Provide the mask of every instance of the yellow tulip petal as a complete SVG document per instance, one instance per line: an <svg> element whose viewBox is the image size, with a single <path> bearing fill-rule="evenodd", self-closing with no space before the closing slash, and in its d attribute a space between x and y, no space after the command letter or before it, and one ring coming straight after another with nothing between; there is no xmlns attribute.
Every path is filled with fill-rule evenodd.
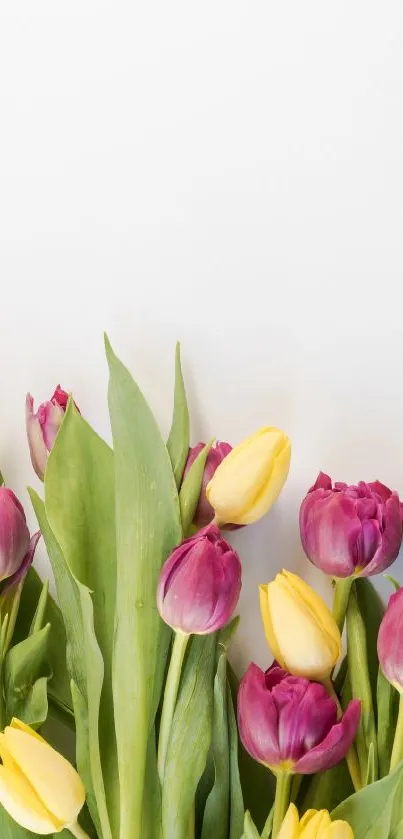
<svg viewBox="0 0 403 839"><path fill-rule="evenodd" d="M21 773L9 771L4 765L0 767L0 803L12 818L24 828L40 835L52 834L61 830L63 826L48 812L25 778Z"/></svg>
<svg viewBox="0 0 403 839"><path fill-rule="evenodd" d="M273 634L281 653L281 659L284 663L285 668L294 675L315 679L322 679L328 676L338 657L338 649L333 642L323 630L310 611L303 602L296 602L295 597L284 583L280 575L277 575L276 580L267 586L268 606Z"/></svg>
<svg viewBox="0 0 403 839"><path fill-rule="evenodd" d="M268 586L263 584L259 585L259 591L261 615L267 642L270 649L274 657L283 668L286 666L280 650L273 627L269 608L268 595Z"/></svg>
<svg viewBox="0 0 403 839"><path fill-rule="evenodd" d="M351 827L347 822L340 820L336 820L327 827L323 832L318 839L354 839L354 835L353 831Z"/></svg>
<svg viewBox="0 0 403 839"><path fill-rule="evenodd" d="M315 809L310 809L305 812L305 813L301 818L300 822L300 826L301 830L305 827L312 818L317 815L318 811Z"/></svg>
<svg viewBox="0 0 403 839"><path fill-rule="evenodd" d="M75 822L85 800L85 792L84 787L78 774L69 762L44 741L39 738L16 727L6 727L4 734L0 735L0 750L5 747L47 809L63 824Z"/></svg>
<svg viewBox="0 0 403 839"><path fill-rule="evenodd" d="M291 590L297 593L318 621L323 629L328 635L334 645L335 653L339 659L341 652L341 636L336 622L330 610L320 596L303 580L297 575L284 569L281 575Z"/></svg>
<svg viewBox="0 0 403 839"><path fill-rule="evenodd" d="M329 814L327 810L320 810L311 815L304 823L304 819L301 819L299 839L320 839L323 830L331 823Z"/></svg>
<svg viewBox="0 0 403 839"><path fill-rule="evenodd" d="M47 745L47 741L38 734L35 730L25 723L17 718L13 717L10 724L10 727L24 732L35 738L41 742Z"/></svg>
<svg viewBox="0 0 403 839"><path fill-rule="evenodd" d="M290 804L278 834L278 839L298 839L299 833L299 818L297 809L294 804Z"/></svg>
<svg viewBox="0 0 403 839"><path fill-rule="evenodd" d="M279 495L285 483L289 472L291 456L291 445L289 441L275 459L269 480L266 481L261 491L257 494L248 510L244 512L238 520L233 520L233 524L251 524L263 517L272 507Z"/></svg>

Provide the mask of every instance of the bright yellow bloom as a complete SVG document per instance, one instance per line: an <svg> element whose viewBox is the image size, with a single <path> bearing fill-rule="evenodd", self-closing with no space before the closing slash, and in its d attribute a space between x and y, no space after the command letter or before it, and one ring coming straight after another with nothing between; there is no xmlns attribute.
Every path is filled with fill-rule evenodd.
<svg viewBox="0 0 403 839"><path fill-rule="evenodd" d="M331 821L330 816L327 810L308 810L300 820L297 809L294 804L290 804L289 808L281 826L277 839L354 839L354 835L350 825L346 822L341 820Z"/></svg>
<svg viewBox="0 0 403 839"><path fill-rule="evenodd" d="M0 736L0 755L2 762L0 766L0 803L14 820L28 830L41 835L56 833L68 828L78 835L85 836L77 824L77 818L85 800L85 791L79 775L69 762L57 752L31 728L14 718L11 723Z"/></svg>
<svg viewBox="0 0 403 839"><path fill-rule="evenodd" d="M226 456L216 470L206 489L206 498L213 508L219 524L233 524L244 525L253 523L267 513L276 500L286 480L289 471L291 452L291 444L284 432L274 427L264 427L237 446Z"/></svg>
<svg viewBox="0 0 403 839"><path fill-rule="evenodd" d="M261 613L267 640L274 657L284 669L297 676L303 676L309 679L320 681L328 677L341 654L341 638L339 629L330 611L320 596L305 582L293 573L283 570L271 583L259 586Z"/></svg>

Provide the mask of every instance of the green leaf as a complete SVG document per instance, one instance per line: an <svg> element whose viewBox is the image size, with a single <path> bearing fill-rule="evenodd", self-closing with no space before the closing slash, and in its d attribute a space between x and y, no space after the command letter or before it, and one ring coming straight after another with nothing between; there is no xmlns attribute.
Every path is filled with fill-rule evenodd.
<svg viewBox="0 0 403 839"><path fill-rule="evenodd" d="M242 790L238 762L238 732L236 720L230 686L227 681L228 732L229 750L230 790L230 818L229 839L239 839L242 833L244 817L244 807Z"/></svg>
<svg viewBox="0 0 403 839"><path fill-rule="evenodd" d="M101 836L101 826L98 814L96 796L92 779L90 752L90 745L87 703L76 684L72 679L71 684L71 692L73 703L76 726L76 759L78 772L83 781L86 791L86 799L88 807L93 819L98 835Z"/></svg>
<svg viewBox="0 0 403 839"><path fill-rule="evenodd" d="M119 786L112 689L112 669L116 584L116 553L114 503L114 461L113 452L80 415L70 399L64 419L49 457L45 478L45 505L49 524L73 575L91 594L95 634L102 656L105 671L99 713L99 742L109 816L113 833L119 829ZM72 673L73 680L80 686Z"/></svg>
<svg viewBox="0 0 403 839"><path fill-rule="evenodd" d="M0 804L0 833L1 839L32 839L36 834L26 830L17 824L8 814ZM62 839L62 833L57 834L57 839ZM65 839L67 839L66 835Z"/></svg>
<svg viewBox="0 0 403 839"><path fill-rule="evenodd" d="M261 834L261 839L267 839L271 836L273 824L274 816L274 806L273 806L270 811L265 824L263 830Z"/></svg>
<svg viewBox="0 0 403 839"><path fill-rule="evenodd" d="M29 636L33 635L41 630L46 622L45 618L47 603L49 588L49 583L46 579L43 584L42 589L31 625L29 631Z"/></svg>
<svg viewBox="0 0 403 839"><path fill-rule="evenodd" d="M60 547L49 525L44 505L36 492L30 489L30 496L46 546L54 574L57 591L66 629L68 671L85 701L87 717L88 735L86 742L91 770L91 781L98 810L92 810L91 815L95 824L100 823L102 839L112 839L105 794L99 742L99 713L104 673L103 661L94 630L93 609L90 591L76 579L64 557ZM77 726L77 754L84 748L81 738L82 726Z"/></svg>
<svg viewBox="0 0 403 839"><path fill-rule="evenodd" d="M377 728L377 740L380 776L383 777L389 773L390 762L396 728L399 702L399 694L395 689L386 679L382 672L381 668L379 668L377 690L377 715L378 719Z"/></svg>
<svg viewBox="0 0 403 839"><path fill-rule="evenodd" d="M378 767L377 744L373 698L368 668L368 656L366 628L360 610L354 584L350 592L347 611L347 638L348 660L348 672L353 696L361 700L361 716L356 738L357 751L361 770L361 776L363 780L367 775L369 760L369 753L371 746L373 751L372 757L374 780L378 778Z"/></svg>
<svg viewBox="0 0 403 839"><path fill-rule="evenodd" d="M109 402L115 457L116 524L117 542L117 585L114 651L114 700L119 768L121 815L120 839L138 839L141 831L141 815L149 735L152 729L163 680L170 633L159 617L156 606L156 592L159 573L162 564L182 537L177 490L168 453L154 417L141 392L128 371L115 355L106 337L106 352L110 371Z"/></svg>
<svg viewBox="0 0 403 839"><path fill-rule="evenodd" d="M189 822L198 784L204 770L212 738L213 712L213 677L216 639L214 635L192 637L188 656L186 660L173 720L165 767L165 773L162 794L162 822L164 839L188 839L189 831Z"/></svg>
<svg viewBox="0 0 403 839"><path fill-rule="evenodd" d="M399 796L399 807L401 819L401 792L403 777L403 767L401 763L395 773L363 789L349 798L335 809L331 814L332 820L340 819L349 822L354 834L354 839L388 839L396 824L396 816L395 805L396 797Z"/></svg>
<svg viewBox="0 0 403 839"><path fill-rule="evenodd" d="M4 665L4 682L8 723L14 715L26 723L33 726L41 724L46 720L48 708L47 697L47 679L50 674L47 654L50 625L49 623L45 627L10 649L6 657Z"/></svg>
<svg viewBox="0 0 403 839"><path fill-rule="evenodd" d="M243 834L242 839L260 839L258 831L253 821L249 811L245 812L244 825L244 830Z"/></svg>
<svg viewBox="0 0 403 839"><path fill-rule="evenodd" d="M370 785L376 781L375 764L375 752L374 745L372 742L369 747L368 754L368 760L366 776L365 785L366 786Z"/></svg>
<svg viewBox="0 0 403 839"><path fill-rule="evenodd" d="M167 444L167 448L171 461L173 471L177 487L180 487L189 450L189 415L185 387L181 368L180 347L179 341L176 346L175 375L174 410L172 424Z"/></svg>
<svg viewBox="0 0 403 839"><path fill-rule="evenodd" d="M359 610L364 622L366 633L368 670L372 693L372 699L374 707L376 700L378 669L379 664L377 654L377 641L380 624L384 613L384 605L372 583L369 579L363 578L356 578L354 586L357 596Z"/></svg>
<svg viewBox="0 0 403 839"><path fill-rule="evenodd" d="M311 776L306 776L303 780L300 793L298 797L298 809L302 813L309 809L320 809L325 808L331 811L352 794L353 788L349 772L345 761L341 761L339 764L324 772Z"/></svg>
<svg viewBox="0 0 403 839"><path fill-rule="evenodd" d="M196 458L188 472L180 490L179 499L183 533L187 533L193 521L200 495L202 484L204 470L208 454L214 442L210 441L202 450Z"/></svg>
<svg viewBox="0 0 403 839"><path fill-rule="evenodd" d="M209 839L214 835L215 839L228 839L230 794L229 789L230 774L229 757L227 702L226 654L222 653L219 658L217 670L214 681L214 706L213 717L212 750L215 772L214 784L206 803L202 828L201 839Z"/></svg>
<svg viewBox="0 0 403 839"><path fill-rule="evenodd" d="M145 784L145 791L142 814L141 835L142 839L162 839L161 810L161 791L157 768L156 739L154 730L150 733L147 756Z"/></svg>
<svg viewBox="0 0 403 839"><path fill-rule="evenodd" d="M392 575L388 574L383 574L384 578L388 580L397 592L399 590L401 586L400 584Z"/></svg>

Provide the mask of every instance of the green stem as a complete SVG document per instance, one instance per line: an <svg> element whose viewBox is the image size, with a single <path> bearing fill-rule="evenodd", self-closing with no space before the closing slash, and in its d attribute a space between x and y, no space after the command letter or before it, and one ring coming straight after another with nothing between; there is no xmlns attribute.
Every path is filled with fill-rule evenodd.
<svg viewBox="0 0 403 839"><path fill-rule="evenodd" d="M283 820L289 805L292 777L292 776L289 772L281 771L276 774L276 787L273 822L272 839L277 839Z"/></svg>
<svg viewBox="0 0 403 839"><path fill-rule="evenodd" d="M398 764L403 758L403 695L400 693L399 702L399 707L397 723L393 745L390 764L390 773L394 771Z"/></svg>
<svg viewBox="0 0 403 839"><path fill-rule="evenodd" d="M82 829L80 825L79 825L77 821L74 825L69 825L68 829L76 839L90 839L89 835Z"/></svg>
<svg viewBox="0 0 403 839"><path fill-rule="evenodd" d="M347 764L353 785L356 792L363 788L363 784L361 778L361 772L356 750L354 745L352 745L346 757ZM323 681L324 685L335 702L338 710L338 716L341 717L343 712L332 682L330 678Z"/></svg>
<svg viewBox="0 0 403 839"><path fill-rule="evenodd" d="M335 578L335 583L333 605L333 616L342 634L343 631L351 587L354 579L352 576L347 578Z"/></svg>
<svg viewBox="0 0 403 839"><path fill-rule="evenodd" d="M190 636L176 631L175 635L167 677L164 694L159 736L158 753L158 770L161 784L162 784L165 770L165 765L170 734L173 716L176 702L180 679L183 661L188 641Z"/></svg>
<svg viewBox="0 0 403 839"><path fill-rule="evenodd" d="M195 807L194 803L192 804L189 822L189 839L195 839Z"/></svg>

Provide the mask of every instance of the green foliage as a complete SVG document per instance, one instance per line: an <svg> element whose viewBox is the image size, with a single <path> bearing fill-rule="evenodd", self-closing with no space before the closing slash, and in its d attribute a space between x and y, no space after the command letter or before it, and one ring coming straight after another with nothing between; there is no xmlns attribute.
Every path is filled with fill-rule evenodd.
<svg viewBox="0 0 403 839"><path fill-rule="evenodd" d="M183 532L186 536L193 521L200 495L201 488L204 470L208 454L212 445L212 441L205 446L196 458L191 467L182 485L179 496L180 508Z"/></svg>
<svg viewBox="0 0 403 839"><path fill-rule="evenodd" d="M353 795L337 807L332 813L332 820L340 819L345 820L351 825L355 839L389 839L396 835L396 831L401 830L403 795L403 766L401 763L395 773L367 787Z"/></svg>
<svg viewBox="0 0 403 839"><path fill-rule="evenodd" d="M189 447L189 413L184 382L181 367L180 346L179 341L176 346L174 408L172 423L167 445L167 449L171 460L172 468L178 490L181 484L183 473L188 455Z"/></svg>

